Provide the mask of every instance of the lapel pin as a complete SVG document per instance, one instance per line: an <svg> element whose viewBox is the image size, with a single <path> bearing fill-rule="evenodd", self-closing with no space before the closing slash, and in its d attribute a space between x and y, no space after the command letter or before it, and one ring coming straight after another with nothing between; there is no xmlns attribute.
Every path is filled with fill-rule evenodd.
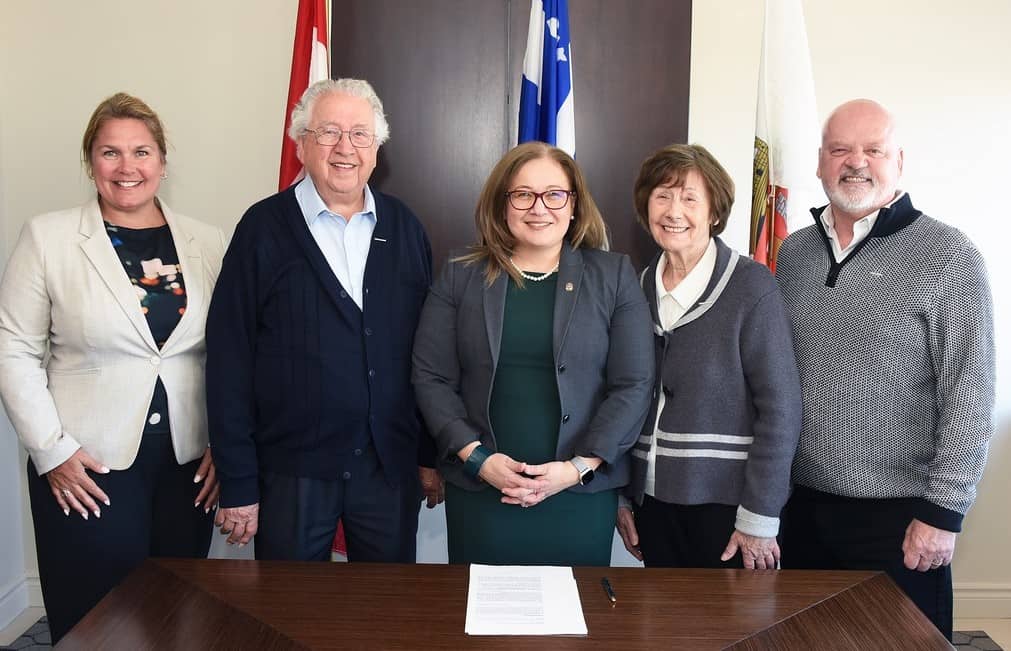
<svg viewBox="0 0 1011 651"><path fill-rule="evenodd" d="M570 292L574 290L574 286L572 282L567 282L565 286L565 291L566 291Z"/></svg>

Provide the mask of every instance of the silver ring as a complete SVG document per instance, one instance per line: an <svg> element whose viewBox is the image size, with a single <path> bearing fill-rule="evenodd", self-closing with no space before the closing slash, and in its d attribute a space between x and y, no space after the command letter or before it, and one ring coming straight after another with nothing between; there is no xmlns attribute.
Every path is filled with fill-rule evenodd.
<svg viewBox="0 0 1011 651"><path fill-rule="evenodd" d="M71 492L69 489L63 488L65 489L61 489L61 492L64 496L69 498L71 496Z"/></svg>

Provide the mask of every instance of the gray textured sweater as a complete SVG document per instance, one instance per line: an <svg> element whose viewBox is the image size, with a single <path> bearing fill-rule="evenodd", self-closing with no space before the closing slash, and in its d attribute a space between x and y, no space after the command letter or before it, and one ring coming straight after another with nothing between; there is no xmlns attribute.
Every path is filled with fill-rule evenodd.
<svg viewBox="0 0 1011 651"><path fill-rule="evenodd" d="M882 209L870 234L841 262L836 264L816 209L815 225L797 231L786 240L779 253L777 275L791 320L804 398L803 427L792 473L795 483L828 493L857 498L922 498L917 517L930 525L954 531L960 530L962 517L971 505L985 463L993 422L995 366L991 300L983 258L964 234L915 210L907 193L891 207Z"/></svg>

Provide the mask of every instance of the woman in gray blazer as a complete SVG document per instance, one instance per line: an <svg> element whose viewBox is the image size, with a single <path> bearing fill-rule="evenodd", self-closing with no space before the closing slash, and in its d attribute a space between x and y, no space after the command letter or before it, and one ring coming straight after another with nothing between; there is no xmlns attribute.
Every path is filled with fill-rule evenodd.
<svg viewBox="0 0 1011 651"><path fill-rule="evenodd" d="M208 449L204 381L204 329L207 307L226 243L220 230L171 212L156 196L165 172L166 143L160 118L142 101L121 92L103 101L92 115L82 142L83 159L98 196L81 207L37 216L26 223L0 283L0 394L9 416L29 454L28 479L42 590L54 644L135 566L149 555L207 557L218 487Z"/></svg>
<svg viewBox="0 0 1011 651"><path fill-rule="evenodd" d="M618 529L628 551L651 567L776 568L781 556L777 540L780 512L789 493L790 470L801 424L800 387L788 321L780 291L768 269L730 249L718 236L725 228L734 199L733 180L715 158L702 146L676 144L660 149L644 161L635 184L635 204L639 221L661 249L641 276L654 323L657 365L656 389L649 419L632 451L632 477L627 492L634 504L627 503L618 511Z"/></svg>
<svg viewBox="0 0 1011 651"><path fill-rule="evenodd" d="M629 480L628 452L644 421L650 398L654 365L648 308L628 257L599 250L606 244L606 228L574 159L560 149L535 141L514 148L496 165L485 185L475 213L480 239L467 254L450 259L428 295L415 338L413 381L419 405L437 446L438 463L447 481L446 502L450 563L609 565L618 489Z"/></svg>

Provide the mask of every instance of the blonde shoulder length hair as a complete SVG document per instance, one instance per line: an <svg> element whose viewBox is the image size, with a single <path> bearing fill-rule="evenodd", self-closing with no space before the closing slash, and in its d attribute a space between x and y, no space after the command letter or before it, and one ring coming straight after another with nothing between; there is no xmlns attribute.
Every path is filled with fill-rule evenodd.
<svg viewBox="0 0 1011 651"><path fill-rule="evenodd" d="M571 185L574 214L565 238L573 248L606 248L608 239L605 223L589 191L583 174L573 158L563 150L543 142L532 141L515 146L496 164L485 183L475 210L475 221L478 233L478 241L468 253L453 260L468 264L485 262L485 282L490 286L503 271L513 278L518 286L523 286L523 279L509 261L515 245L515 239L508 227L506 216L508 206L506 193L521 167L532 160L544 158L557 162L563 169Z"/></svg>

